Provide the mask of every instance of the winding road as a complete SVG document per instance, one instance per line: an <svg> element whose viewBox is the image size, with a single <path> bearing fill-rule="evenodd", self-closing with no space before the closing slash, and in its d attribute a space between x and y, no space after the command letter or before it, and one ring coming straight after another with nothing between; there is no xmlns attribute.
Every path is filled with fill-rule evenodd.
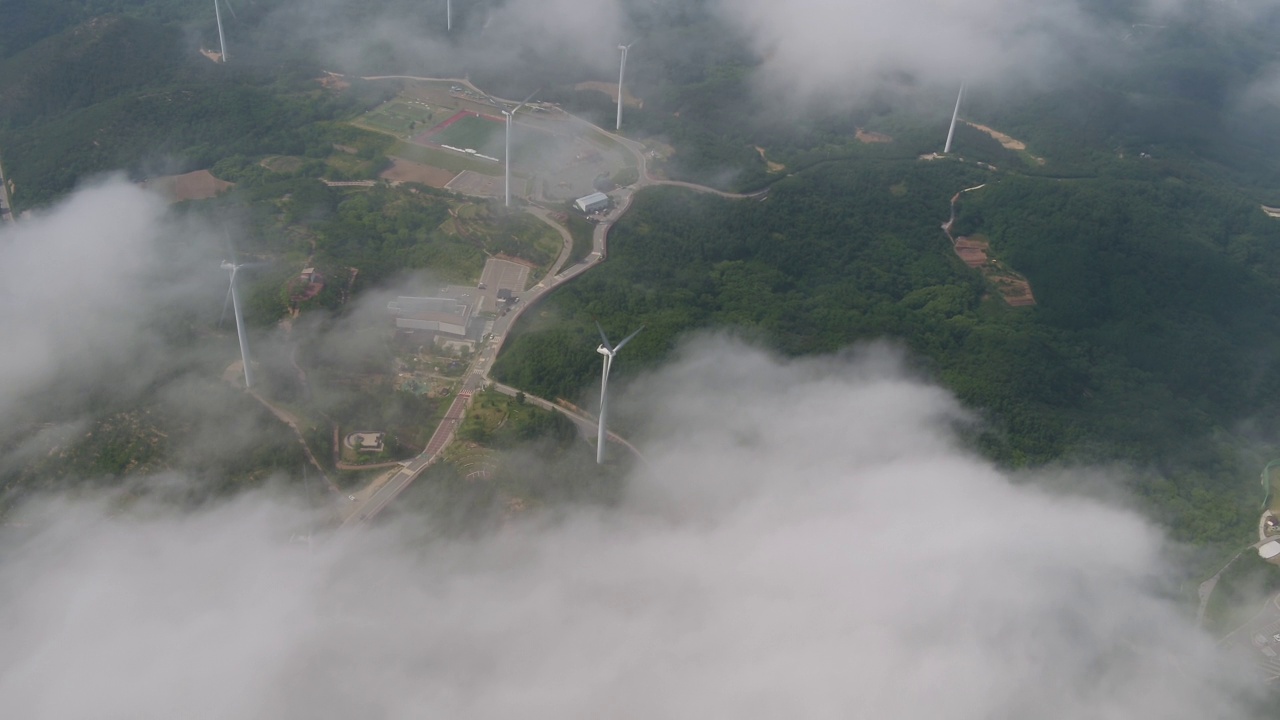
<svg viewBox="0 0 1280 720"><path fill-rule="evenodd" d="M589 256L567 268L563 267L572 251L573 239L567 229L552 220L547 210L529 205L524 210L557 229L563 240L562 251L545 276L523 295L514 311L495 319L490 339L479 351L464 376L463 386L423 451L396 470L384 474L359 491L348 496L347 503L340 513L343 527L369 522L380 513L428 467L435 462L454 436L464 417L472 395L490 384L489 371L510 330L521 316L554 289L596 266L606 258L609 229L629 210L637 193L647 187L665 185L732 199L766 199L769 188L748 194L732 193L693 183L656 178L649 172L646 149L643 144L608 131L556 107L568 121L582 125L584 130L597 133L612 140L631 153L640 172L636 183L612 191L615 207L603 216L593 232L593 248ZM517 103L484 93L465 79L389 75L363 77L364 80L407 80L454 83L465 86L497 103ZM527 399L538 406L561 413L581 427L596 428L596 420L544 399L525 393ZM613 432L608 434L609 439L625 447L643 461L643 457L635 446ZM513 397L522 390L493 382L493 388Z"/></svg>

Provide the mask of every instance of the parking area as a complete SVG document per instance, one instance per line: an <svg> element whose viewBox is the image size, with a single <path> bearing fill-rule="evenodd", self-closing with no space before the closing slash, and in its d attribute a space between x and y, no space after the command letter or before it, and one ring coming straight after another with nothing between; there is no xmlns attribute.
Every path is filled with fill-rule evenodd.
<svg viewBox="0 0 1280 720"><path fill-rule="evenodd" d="M488 259L482 272L480 283L488 293L495 294L504 289L514 294L522 293L526 286L530 267L510 261L495 259Z"/></svg>

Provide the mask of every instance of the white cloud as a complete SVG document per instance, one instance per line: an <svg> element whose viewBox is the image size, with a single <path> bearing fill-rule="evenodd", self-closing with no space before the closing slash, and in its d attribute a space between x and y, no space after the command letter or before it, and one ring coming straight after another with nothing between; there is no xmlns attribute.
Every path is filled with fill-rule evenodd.
<svg viewBox="0 0 1280 720"><path fill-rule="evenodd" d="M1051 495L1026 482L1019 484L957 446L952 429L966 416L946 393L906 375L893 353L880 349L837 358L782 362L735 343L704 339L617 403L650 419L649 463L630 480L632 491L620 507L514 524L481 540L418 544L411 517L377 530L338 534L308 550L285 539L310 521L303 512L261 492L181 517L154 508L110 513L106 503L59 501L30 507L18 528L5 528L0 573L0 701L14 716L31 717L592 717L927 717L972 718L1241 717L1247 682L1163 592L1167 572L1160 533L1131 513L1087 498Z"/></svg>
<svg viewBox="0 0 1280 720"><path fill-rule="evenodd" d="M6 339L0 348L0 417L7 413L18 398L41 389L58 376L78 370L86 371L131 356L145 341L141 331L146 315L139 303L154 286L159 223L164 207L163 201L125 182L113 181L75 193L57 207L17 223L0 225L0 266L5 267L4 301L0 306L0 334Z"/></svg>

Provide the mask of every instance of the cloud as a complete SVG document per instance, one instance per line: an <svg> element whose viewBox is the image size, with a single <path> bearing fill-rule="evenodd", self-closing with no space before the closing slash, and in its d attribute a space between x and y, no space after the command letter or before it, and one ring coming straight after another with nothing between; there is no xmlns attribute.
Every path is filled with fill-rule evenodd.
<svg viewBox="0 0 1280 720"><path fill-rule="evenodd" d="M618 2L576 3L566 0L510 0L500 3L473 3L460 0L453 3L454 30L451 36L445 32L445 3L388 2L375 4L345 0L287 4L272 14L266 34L308 40L323 61L354 72L406 74L439 77L483 76L498 79L512 75L527 83L535 81L529 75L545 77L564 65L604 67L616 61L615 45L621 32L622 10Z"/></svg>
<svg viewBox="0 0 1280 720"><path fill-rule="evenodd" d="M862 95L887 82L908 78L913 82L958 84L963 80L1004 82L1037 79L1075 59L1075 45L1099 32L1098 23L1075 2L1031 2L1027 0L985 0L977 3L952 0L905 0L901 2L814 0L785 4L761 0L719 0L724 17L744 29L763 58L759 78L770 91L802 100Z"/></svg>
<svg viewBox="0 0 1280 720"><path fill-rule="evenodd" d="M892 350L874 348L830 358L788 361L712 337L690 344L670 366L638 382L616 405L647 425L647 463L630 477L628 496L617 507L518 521L478 540L424 542L412 516L371 530L333 534L309 549L287 539L317 520L285 498L262 490L186 515L155 506L122 507L111 499L34 502L0 540L0 703L16 716L45 718L186 716L241 717L780 717L1246 717L1247 681L1169 598L1163 538L1134 513L1089 498L1043 491L1034 477L1013 479L963 449L954 431L970 420L949 394L912 376Z"/></svg>
<svg viewBox="0 0 1280 720"><path fill-rule="evenodd" d="M5 302L0 303L0 333L6 338L0 350L0 418L4 417L21 397L45 388L56 379L76 376L135 357L146 357L145 323L149 320L144 307L149 292L163 293L167 283L154 275L159 266L158 248L164 204L158 197L115 179L77 192L57 207L18 223L0 225L0 265L6 268Z"/></svg>

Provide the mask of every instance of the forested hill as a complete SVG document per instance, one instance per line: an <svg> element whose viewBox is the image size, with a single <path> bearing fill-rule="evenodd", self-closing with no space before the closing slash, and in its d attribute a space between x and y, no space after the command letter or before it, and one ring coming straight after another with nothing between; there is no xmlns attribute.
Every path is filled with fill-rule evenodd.
<svg viewBox="0 0 1280 720"><path fill-rule="evenodd" d="M611 234L609 262L554 294L544 309L509 345L494 369L503 381L542 394L587 402L599 370L590 349L596 320L615 330L647 325L617 369L620 379L660 362L684 333L697 328L729 327L793 356L832 351L861 340L888 338L906 343L928 372L981 412L989 423L977 441L992 455L1012 464L1125 458L1146 478L1136 486L1179 537L1207 541L1231 540L1257 519L1252 444L1275 428L1274 398L1280 396L1280 287L1270 270L1280 258L1280 224L1249 203L1211 187L1146 181L1070 182L997 175L955 162L865 161L832 162L775 184L766 202L724 200L673 189L647 190ZM961 199L965 231L991 233L993 250L1029 277L1040 304L1034 307L1009 308L979 274L959 261L938 226L955 191L983 182L992 184Z"/></svg>

